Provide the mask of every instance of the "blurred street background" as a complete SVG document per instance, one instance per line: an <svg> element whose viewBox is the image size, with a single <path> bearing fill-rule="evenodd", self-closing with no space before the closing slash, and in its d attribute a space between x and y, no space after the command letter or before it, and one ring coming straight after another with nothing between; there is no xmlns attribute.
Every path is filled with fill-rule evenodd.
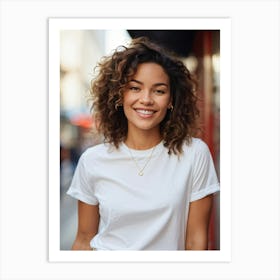
<svg viewBox="0 0 280 280"><path fill-rule="evenodd" d="M90 113L89 90L91 81L94 76L94 68L102 56L109 54L120 45L127 45L133 37L146 36L163 45L178 54L191 72L197 77L199 85L198 94L203 101L200 106L201 115L200 120L203 125L203 132L201 137L208 145L212 154L217 172L219 177L220 163L220 72L219 66L220 54L220 34L218 30L72 30L66 30L60 32L60 250L70 250L76 234L77 226L77 202L65 194L71 182L76 165L81 154L87 147L101 143L101 138L94 131L95 124ZM209 249L218 250L220 245L219 196L216 196L210 226Z"/></svg>

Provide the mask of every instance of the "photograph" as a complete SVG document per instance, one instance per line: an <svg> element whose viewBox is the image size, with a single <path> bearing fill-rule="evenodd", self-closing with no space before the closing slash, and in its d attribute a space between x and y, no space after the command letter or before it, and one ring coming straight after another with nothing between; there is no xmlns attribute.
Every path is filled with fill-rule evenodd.
<svg viewBox="0 0 280 280"><path fill-rule="evenodd" d="M220 194L221 190L220 169L220 29L135 29L69 29L62 26L59 30L59 82L59 171L59 251L75 251L168 251L220 251Z"/></svg>

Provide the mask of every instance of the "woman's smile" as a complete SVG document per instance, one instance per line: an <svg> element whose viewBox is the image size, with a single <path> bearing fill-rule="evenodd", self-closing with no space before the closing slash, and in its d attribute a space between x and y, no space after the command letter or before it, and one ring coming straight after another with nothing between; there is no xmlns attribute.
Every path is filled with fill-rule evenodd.
<svg viewBox="0 0 280 280"><path fill-rule="evenodd" d="M145 118L149 118L153 117L153 116L156 112L155 110L147 109L135 108L137 109L134 109L139 116L140 117Z"/></svg>
<svg viewBox="0 0 280 280"><path fill-rule="evenodd" d="M135 74L128 84L123 96L123 102L124 112L128 121L128 130L134 129L159 131L159 126L166 114L167 110L171 103L171 98L169 82L169 78L162 67L155 63L150 62L148 63L143 63L139 65Z"/></svg>

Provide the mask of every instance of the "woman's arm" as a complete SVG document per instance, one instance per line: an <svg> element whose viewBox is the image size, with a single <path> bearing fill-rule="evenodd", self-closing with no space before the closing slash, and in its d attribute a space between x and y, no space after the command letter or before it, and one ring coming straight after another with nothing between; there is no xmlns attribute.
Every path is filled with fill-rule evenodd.
<svg viewBox="0 0 280 280"><path fill-rule="evenodd" d="M99 209L98 205L90 205L80 201L78 201L78 229L75 241L74 242L72 248L72 250L92 250L90 246L90 242L92 238L96 235L98 231L99 219Z"/></svg>
<svg viewBox="0 0 280 280"><path fill-rule="evenodd" d="M190 203L188 219L187 227L186 232L186 239L185 250L208 250L208 229L212 204L213 195L209 195L201 199L194 201Z"/></svg>

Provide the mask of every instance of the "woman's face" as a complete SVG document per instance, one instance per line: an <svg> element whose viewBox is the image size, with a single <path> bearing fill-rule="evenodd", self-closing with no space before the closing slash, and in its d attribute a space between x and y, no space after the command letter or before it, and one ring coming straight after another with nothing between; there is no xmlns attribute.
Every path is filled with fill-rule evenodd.
<svg viewBox="0 0 280 280"><path fill-rule="evenodd" d="M135 74L129 82L123 94L123 109L128 121L128 130L130 131L135 130L158 131L159 134L159 125L164 118L168 109L171 105L171 98L169 77L161 66L155 63L143 63L139 65Z"/></svg>

